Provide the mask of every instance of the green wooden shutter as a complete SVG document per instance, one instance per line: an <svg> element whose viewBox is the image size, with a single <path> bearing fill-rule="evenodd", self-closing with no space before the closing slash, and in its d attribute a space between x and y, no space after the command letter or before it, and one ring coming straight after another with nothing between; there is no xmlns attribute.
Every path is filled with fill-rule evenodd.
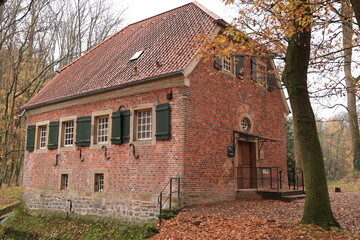
<svg viewBox="0 0 360 240"><path fill-rule="evenodd" d="M267 75L267 90L271 92L275 90L276 86L276 79L275 75L270 71L273 71L273 69L270 65L268 68L268 70L271 72L269 73L268 71Z"/></svg>
<svg viewBox="0 0 360 240"><path fill-rule="evenodd" d="M155 137L156 135L156 140L166 140L170 139L170 107L169 103L165 103L156 106L156 132Z"/></svg>
<svg viewBox="0 0 360 240"><path fill-rule="evenodd" d="M75 141L76 146L89 146L90 144L91 126L91 116L85 116L81 117L78 117L76 121L76 143Z"/></svg>
<svg viewBox="0 0 360 240"><path fill-rule="evenodd" d="M217 69L220 69L221 71L222 67L222 58L221 58L217 56L216 55L214 63L214 67Z"/></svg>
<svg viewBox="0 0 360 240"><path fill-rule="evenodd" d="M35 140L35 134L36 126L34 125L29 125L27 128L27 137L26 150L28 151L32 151L34 150Z"/></svg>
<svg viewBox="0 0 360 240"><path fill-rule="evenodd" d="M121 111L121 142L124 143L128 143L130 140L130 110L123 110L125 111Z"/></svg>
<svg viewBox="0 0 360 240"><path fill-rule="evenodd" d="M244 56L238 55L236 56L235 57L235 61L236 63L235 67L236 73L236 77L239 77L244 75Z"/></svg>
<svg viewBox="0 0 360 240"><path fill-rule="evenodd" d="M112 113L112 136L111 140L112 144L120 144L122 143L121 138L121 118L121 111L117 111Z"/></svg>
<svg viewBox="0 0 360 240"><path fill-rule="evenodd" d="M251 59L251 69L252 79L253 81L257 81L257 66L256 59Z"/></svg>
<svg viewBox="0 0 360 240"><path fill-rule="evenodd" d="M48 145L48 149L56 149L58 148L58 144L59 128L59 123L58 121L56 122L50 122L49 127L49 134Z"/></svg>

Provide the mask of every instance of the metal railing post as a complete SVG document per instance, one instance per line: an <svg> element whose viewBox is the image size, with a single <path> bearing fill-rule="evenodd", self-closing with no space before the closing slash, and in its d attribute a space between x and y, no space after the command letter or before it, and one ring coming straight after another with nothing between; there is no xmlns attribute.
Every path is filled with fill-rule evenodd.
<svg viewBox="0 0 360 240"><path fill-rule="evenodd" d="M178 179L178 206L179 208L181 203L180 196L180 176Z"/></svg>
<svg viewBox="0 0 360 240"><path fill-rule="evenodd" d="M161 225L161 220L162 206L162 192L160 192L159 199L158 201L160 206L159 207L159 217L160 223Z"/></svg>
<svg viewBox="0 0 360 240"><path fill-rule="evenodd" d="M169 209L173 208L172 207L172 182L173 178L170 178L170 194L169 205Z"/></svg>
<svg viewBox="0 0 360 240"><path fill-rule="evenodd" d="M282 171L280 169L280 189L282 189Z"/></svg>

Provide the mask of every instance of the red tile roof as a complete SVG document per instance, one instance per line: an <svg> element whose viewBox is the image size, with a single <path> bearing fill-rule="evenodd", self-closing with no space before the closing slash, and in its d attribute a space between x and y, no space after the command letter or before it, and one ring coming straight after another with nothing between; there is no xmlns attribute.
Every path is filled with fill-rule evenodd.
<svg viewBox="0 0 360 240"><path fill-rule="evenodd" d="M183 70L196 55L196 49L200 46L193 41L201 34L212 34L217 24L215 20L220 20L220 18L195 2L182 6L130 25L124 28L73 62L61 69L60 73L54 78L33 98L22 108L29 109L34 108L52 103L122 87L148 79L169 75ZM144 50L143 54L137 60L129 62L131 57L140 50ZM138 74L134 75L134 67L137 67ZM162 65L157 69L157 60Z"/></svg>

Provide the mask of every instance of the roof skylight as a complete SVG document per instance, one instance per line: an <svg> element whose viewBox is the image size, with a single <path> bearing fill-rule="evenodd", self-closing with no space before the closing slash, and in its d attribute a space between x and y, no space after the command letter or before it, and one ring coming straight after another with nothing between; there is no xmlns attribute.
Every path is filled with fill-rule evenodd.
<svg viewBox="0 0 360 240"><path fill-rule="evenodd" d="M144 51L145 50L142 50L137 52L131 57L130 61L132 61L136 60L141 56Z"/></svg>

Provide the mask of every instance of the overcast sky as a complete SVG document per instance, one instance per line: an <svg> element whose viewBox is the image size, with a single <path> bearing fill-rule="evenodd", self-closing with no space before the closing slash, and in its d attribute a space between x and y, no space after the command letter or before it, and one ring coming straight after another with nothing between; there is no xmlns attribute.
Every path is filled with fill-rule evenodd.
<svg viewBox="0 0 360 240"><path fill-rule="evenodd" d="M136 22L155 15L172 9L186 4L193 1L187 0L122 0L113 2L117 2L117 8L121 9L127 7L125 14L125 21L126 25ZM229 22L232 20L231 11L229 11L229 7L219 0L198 0L199 3L208 9L224 19Z"/></svg>

